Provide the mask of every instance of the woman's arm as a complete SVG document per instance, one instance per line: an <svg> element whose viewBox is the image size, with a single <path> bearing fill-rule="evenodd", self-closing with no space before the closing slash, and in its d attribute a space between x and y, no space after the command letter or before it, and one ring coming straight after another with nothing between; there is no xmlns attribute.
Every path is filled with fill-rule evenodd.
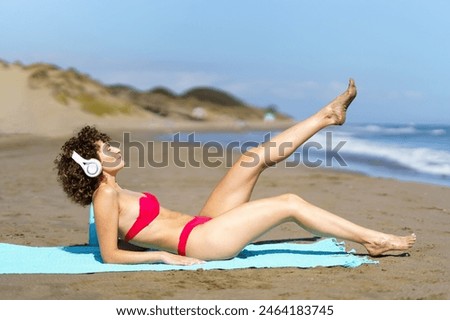
<svg viewBox="0 0 450 320"><path fill-rule="evenodd" d="M112 187L104 187L98 191L95 197L94 210L97 232L102 260L106 263L126 264L149 263L153 263L160 262L168 264L187 265L202 263L202 261L197 259L175 255L167 252L159 251L140 251L142 252L122 250L118 248L118 225L119 215L118 194Z"/></svg>
<svg viewBox="0 0 450 320"><path fill-rule="evenodd" d="M100 248L102 257L104 263L125 264L153 263L161 262L166 264L179 265L191 265L196 264L203 263L203 261L193 258L186 257L173 254L168 252L160 251L130 251L119 249L114 250L105 255ZM105 260L104 256L108 257Z"/></svg>

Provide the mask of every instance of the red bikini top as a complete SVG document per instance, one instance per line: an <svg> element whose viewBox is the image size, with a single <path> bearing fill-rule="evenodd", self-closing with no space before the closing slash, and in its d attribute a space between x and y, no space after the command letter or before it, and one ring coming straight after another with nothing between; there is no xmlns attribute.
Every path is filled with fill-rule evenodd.
<svg viewBox="0 0 450 320"><path fill-rule="evenodd" d="M124 240L128 242L134 238L139 232L150 224L159 214L160 210L160 206L159 202L156 197L152 194L144 192L144 194L139 200L139 214L136 220L132 226L127 233Z"/></svg>

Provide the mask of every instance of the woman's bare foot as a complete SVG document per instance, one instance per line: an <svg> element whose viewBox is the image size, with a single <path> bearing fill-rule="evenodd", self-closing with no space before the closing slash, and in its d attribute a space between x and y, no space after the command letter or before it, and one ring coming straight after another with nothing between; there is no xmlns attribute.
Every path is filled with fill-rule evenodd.
<svg viewBox="0 0 450 320"><path fill-rule="evenodd" d="M350 78L348 87L346 91L337 97L321 110L325 113L325 118L329 120L330 124L335 125L341 125L345 122L346 116L346 111L349 106L356 96L357 95L357 91L354 80Z"/></svg>
<svg viewBox="0 0 450 320"><path fill-rule="evenodd" d="M372 256L379 256L384 253L388 251L404 251L411 248L415 244L416 240L416 236L414 233L408 236L403 236L387 235L371 243L365 244L364 245L368 252Z"/></svg>

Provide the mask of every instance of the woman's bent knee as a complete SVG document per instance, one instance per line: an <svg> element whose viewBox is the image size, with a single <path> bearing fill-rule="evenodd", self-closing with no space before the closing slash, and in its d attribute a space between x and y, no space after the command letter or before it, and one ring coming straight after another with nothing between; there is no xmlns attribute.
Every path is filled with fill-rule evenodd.
<svg viewBox="0 0 450 320"><path fill-rule="evenodd" d="M254 147L249 149L246 152L241 155L238 161L239 166L246 168L252 168L261 171L273 164L267 163L263 153L264 149L260 147Z"/></svg>
<svg viewBox="0 0 450 320"><path fill-rule="evenodd" d="M286 202L291 203L306 202L304 199L297 195L292 193L287 193L285 194L281 194L283 195L279 196L281 200Z"/></svg>
<svg viewBox="0 0 450 320"><path fill-rule="evenodd" d="M286 193L278 197L282 204L286 206L294 212L298 210L299 206L306 204L307 204L306 200L295 194L290 193Z"/></svg>

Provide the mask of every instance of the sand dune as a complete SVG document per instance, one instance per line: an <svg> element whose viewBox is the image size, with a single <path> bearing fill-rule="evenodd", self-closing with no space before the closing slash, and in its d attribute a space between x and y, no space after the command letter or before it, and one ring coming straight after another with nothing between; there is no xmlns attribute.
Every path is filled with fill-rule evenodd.
<svg viewBox="0 0 450 320"><path fill-rule="evenodd" d="M103 126L116 126L125 124L137 126L143 126L154 117L150 114L138 113L119 118L110 116L98 117L82 111L77 103L70 101L66 105L56 100L49 89L45 87L31 88L29 78L32 71L26 69L18 65L0 66L0 87L2 92L0 96L0 103L1 107L0 116L0 133L31 134L47 136L57 136L71 134L75 128L79 127L85 124L94 123Z"/></svg>
<svg viewBox="0 0 450 320"><path fill-rule="evenodd" d="M268 124L262 121L264 113L263 109L245 105L221 105L220 99L215 102L199 100L199 92L203 94L205 90L192 91L192 95L179 97L168 94L168 90L158 90L142 92L126 86L106 86L88 76L70 68L66 70L47 64L34 64L27 67L17 63L10 64L0 61L0 134L30 134L44 136L63 136L71 134L85 124L93 124L105 129L133 128L162 130L166 127L170 130L181 129L185 127L230 127L250 124L264 126ZM229 98L228 94L210 89L205 89L209 96L215 95L220 98ZM279 114L278 119L290 122L290 117ZM273 122L268 125L279 125ZM198 113L199 105L202 110Z"/></svg>

